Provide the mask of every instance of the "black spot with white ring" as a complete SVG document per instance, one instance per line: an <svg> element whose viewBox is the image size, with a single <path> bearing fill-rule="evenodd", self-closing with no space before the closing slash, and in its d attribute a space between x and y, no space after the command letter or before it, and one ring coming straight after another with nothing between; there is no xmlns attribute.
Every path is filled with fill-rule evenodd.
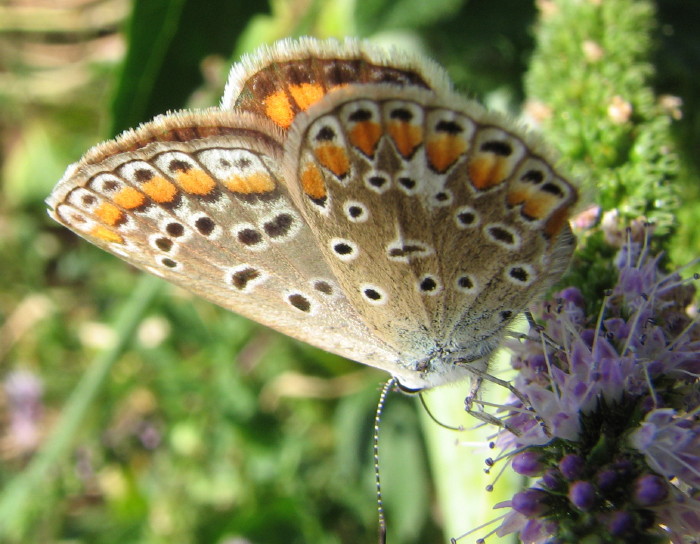
<svg viewBox="0 0 700 544"><path fill-rule="evenodd" d="M434 253L434 249L430 246L418 240L402 239L391 241L391 243L387 246L387 256L391 261L404 262L406 263L412 260L425 257Z"/></svg>
<svg viewBox="0 0 700 544"><path fill-rule="evenodd" d="M357 223L365 222L369 217L369 212L367 208L363 203L356 201L348 201L344 203L343 208L344 213L347 219L352 222Z"/></svg>
<svg viewBox="0 0 700 544"><path fill-rule="evenodd" d="M431 204L434 206L442 207L451 205L453 201L453 195L451 191L447 190L443 190L433 194L430 198Z"/></svg>
<svg viewBox="0 0 700 544"><path fill-rule="evenodd" d="M240 243L244 245L249 247L256 246L262 242L263 240L261 233L255 229L251 228L245 228L237 232L237 238Z"/></svg>
<svg viewBox="0 0 700 544"><path fill-rule="evenodd" d="M307 297L302 294L298 293L293 293L287 296L287 300L290 305L300 311L308 314L311 310L311 302Z"/></svg>
<svg viewBox="0 0 700 544"><path fill-rule="evenodd" d="M379 287L375 285L369 284L365 284L360 287L360 291L362 295L369 304L374 305L382 305L386 303L387 299L386 293Z"/></svg>
<svg viewBox="0 0 700 544"><path fill-rule="evenodd" d="M419 281L417 286L419 291L420 292L427 295L435 295L441 291L441 285L438 279L434 276L429 274L423 276Z"/></svg>
<svg viewBox="0 0 700 544"><path fill-rule="evenodd" d="M441 132L446 133L451 135L455 135L460 133L464 131L464 128L458 123L454 121L442 119L437 122L434 128L436 132Z"/></svg>
<svg viewBox="0 0 700 544"><path fill-rule="evenodd" d="M390 113L390 118L393 120L397 120L401 122L405 122L405 123L409 122L413 119L414 115L409 109L405 108L395 108Z"/></svg>
<svg viewBox="0 0 700 544"><path fill-rule="evenodd" d="M551 194L560 198L564 198L564 191L557 184L550 182L543 184L540 190Z"/></svg>
<svg viewBox="0 0 700 544"><path fill-rule="evenodd" d="M373 118L372 112L367 109L361 108L352 112L348 117L349 120L353 122L360 122L367 121Z"/></svg>
<svg viewBox="0 0 700 544"><path fill-rule="evenodd" d="M505 157L509 157L513 153L513 149L510 143L504 141L494 140L490 140L492 141L487 141L481 144L480 149L481 151L493 153L495 155Z"/></svg>
<svg viewBox="0 0 700 544"><path fill-rule="evenodd" d="M541 170L531 169L523 174L520 179L522 181L534 184L538 184L542 182L545 178L544 174Z"/></svg>
<svg viewBox="0 0 700 544"><path fill-rule="evenodd" d="M418 187L418 182L414 178L407 175L401 175L397 178L397 183L399 188L406 194L410 196L416 194Z"/></svg>
<svg viewBox="0 0 700 544"><path fill-rule="evenodd" d="M102 192L109 194L116 192L116 190L120 188L121 184L116 181L111 179L103 180L102 187Z"/></svg>
<svg viewBox="0 0 700 544"><path fill-rule="evenodd" d="M315 138L316 142L329 141L333 141L336 137L336 133L334 129L327 125L325 125L316 133Z"/></svg>
<svg viewBox="0 0 700 544"><path fill-rule="evenodd" d="M359 250L356 244L348 239L331 239L330 248L339 259L343 261L350 261L356 258L359 254Z"/></svg>
<svg viewBox="0 0 700 544"><path fill-rule="evenodd" d="M231 284L237 289L241 291L248 290L252 283L261 278L261 272L257 269L251 266L247 266L238 269L231 274Z"/></svg>
<svg viewBox="0 0 700 544"><path fill-rule="evenodd" d="M320 293L327 296L332 296L334 293L334 289L332 284L325 280L315 280L313 283L313 288Z"/></svg>
<svg viewBox="0 0 700 544"><path fill-rule="evenodd" d="M205 216L200 216L202 217L197 218L194 225L198 232L204 236L209 237L213 232L216 226L215 222L209 217Z"/></svg>
<svg viewBox="0 0 700 544"><path fill-rule="evenodd" d="M164 252L168 252L172 249L173 245L173 241L168 238L161 237L156 239L154 243L159 250Z"/></svg>
<svg viewBox="0 0 700 544"><path fill-rule="evenodd" d="M81 200L84 206L89 209L94 206L97 202L97 201L96 197L90 194L84 194L81 198Z"/></svg>
<svg viewBox="0 0 700 544"><path fill-rule="evenodd" d="M459 291L464 293L471 294L476 291L477 285L475 278L468 274L462 274L458 276L455 282L455 288Z"/></svg>
<svg viewBox="0 0 700 544"><path fill-rule="evenodd" d="M263 228L268 236L271 238L276 238L286 236L290 231L294 222L294 219L292 215L288 213L280 213L271 220L264 223Z"/></svg>
<svg viewBox="0 0 700 544"><path fill-rule="evenodd" d="M510 282L520 286L528 286L533 282L536 276L533 268L528 264L519 264L508 267L505 272L507 278Z"/></svg>
<svg viewBox="0 0 700 544"><path fill-rule="evenodd" d="M454 214L454 218L457 225L460 229L477 227L480 222L480 217L477 211L472 206L462 206L456 210Z"/></svg>
<svg viewBox="0 0 700 544"><path fill-rule="evenodd" d="M371 171L366 173L363 179L365 186L374 193L381 194L387 191L391 186L389 175L381 171Z"/></svg>
<svg viewBox="0 0 700 544"><path fill-rule="evenodd" d="M368 176L367 180L370 185L378 189L382 188L387 182L388 181L386 177L378 175Z"/></svg>
<svg viewBox="0 0 700 544"><path fill-rule="evenodd" d="M491 223L493 224L486 225L484 229L486 236L493 242L507 249L512 250L518 249L521 244L521 239L519 234L512 228L500 223Z"/></svg>
<svg viewBox="0 0 700 544"><path fill-rule="evenodd" d="M167 234L173 237L182 237L185 231L183 225L179 223L172 222L167 224L165 229Z"/></svg>

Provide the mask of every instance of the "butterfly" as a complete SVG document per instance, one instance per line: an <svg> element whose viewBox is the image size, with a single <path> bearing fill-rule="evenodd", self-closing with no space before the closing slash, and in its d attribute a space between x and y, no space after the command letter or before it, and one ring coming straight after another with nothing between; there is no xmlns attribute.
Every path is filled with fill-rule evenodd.
<svg viewBox="0 0 700 544"><path fill-rule="evenodd" d="M304 38L269 46L233 65L220 108L166 114L93 148L68 169L47 200L50 216L92 243L130 263L228 309L315 346L390 373L405 390L419 391L464 379L488 368L488 361L516 316L561 277L569 264L576 242L567 221L577 200L577 189L557 171L543 145L512 122L455 93L444 70L428 59L394 50L389 52L357 40L335 41Z"/></svg>

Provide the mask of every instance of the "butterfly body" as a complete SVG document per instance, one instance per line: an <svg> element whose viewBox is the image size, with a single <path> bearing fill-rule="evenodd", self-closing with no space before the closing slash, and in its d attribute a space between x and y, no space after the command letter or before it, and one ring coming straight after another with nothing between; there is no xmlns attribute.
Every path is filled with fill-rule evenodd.
<svg viewBox="0 0 700 544"><path fill-rule="evenodd" d="M234 68L220 109L166 115L93 150L67 172L48 201L53 217L100 247L220 305L321 348L390 372L407 389L424 389L465 378L473 367L482 371L514 317L564 273L575 244L566 220L577 197L575 188L555 171L541 146L506 120L451 92L445 75L436 66L406 57L397 59L356 43L304 41L283 43Z"/></svg>

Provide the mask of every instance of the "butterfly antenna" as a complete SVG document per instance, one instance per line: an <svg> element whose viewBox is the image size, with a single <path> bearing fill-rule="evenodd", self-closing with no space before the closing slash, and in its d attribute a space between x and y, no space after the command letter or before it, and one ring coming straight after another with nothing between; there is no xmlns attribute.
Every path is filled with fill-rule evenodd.
<svg viewBox="0 0 700 544"><path fill-rule="evenodd" d="M379 544L386 544L386 523L383 506L379 461L379 429L381 421L381 416L388 393L397 381L392 377L383 386L377 406L374 420L373 449L374 467L378 517L378 538Z"/></svg>

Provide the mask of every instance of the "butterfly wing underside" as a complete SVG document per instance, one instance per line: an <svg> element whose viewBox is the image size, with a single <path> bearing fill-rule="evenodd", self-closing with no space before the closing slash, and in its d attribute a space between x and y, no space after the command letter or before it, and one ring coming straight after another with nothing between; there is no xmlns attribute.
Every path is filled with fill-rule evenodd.
<svg viewBox="0 0 700 544"><path fill-rule="evenodd" d="M482 370L512 319L565 272L575 245L567 220L578 196L575 188L557 173L542 146L510 122L453 93L445 71L427 59L395 51L386 52L354 40L339 42L304 39L281 41L233 66L220 109L167 115L92 150L65 174L48 200L53 217L93 243L123 259L222 306L313 345L390 372L407 388L420 389L458 380L469 373L462 363L480 361Z"/></svg>
<svg viewBox="0 0 700 544"><path fill-rule="evenodd" d="M69 169L48 200L52 217L96 245L131 263L228 309L324 349L383 368L397 356L374 338L348 303L315 244L315 239L290 198L277 168L282 156L279 130L264 119L248 114L228 114L217 110L200 113L170 114L88 152L82 161Z"/></svg>
<svg viewBox="0 0 700 544"><path fill-rule="evenodd" d="M557 174L535 144L522 135L503 129L497 118L460 97L382 86L365 86L361 97L339 89L297 119L290 136L284 163L287 178L295 181L290 192L315 236L317 244L353 306L382 339L392 346L401 346L406 366L414 362L413 370L434 370L450 364L450 358L477 359L493 351L507 325L531 300L564 272L574 246L566 218L576 199L576 189ZM430 358L439 360L433 369L425 366Z"/></svg>

